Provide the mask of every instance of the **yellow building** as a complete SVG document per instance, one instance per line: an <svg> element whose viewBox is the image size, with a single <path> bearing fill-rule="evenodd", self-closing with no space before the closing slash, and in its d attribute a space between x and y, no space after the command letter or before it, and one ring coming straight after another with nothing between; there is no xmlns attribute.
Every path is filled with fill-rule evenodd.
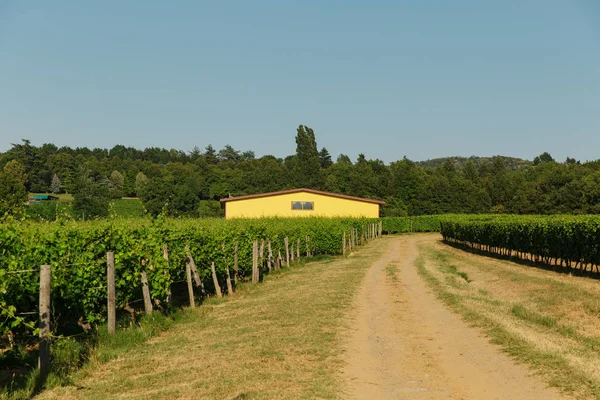
<svg viewBox="0 0 600 400"><path fill-rule="evenodd" d="M368 199L302 188L275 192L235 197L223 198L221 202L225 209L225 215L226 219L237 218L286 217L304 217L308 216L329 217L361 217L378 218L380 214L380 208L385 202L378 200Z"/></svg>

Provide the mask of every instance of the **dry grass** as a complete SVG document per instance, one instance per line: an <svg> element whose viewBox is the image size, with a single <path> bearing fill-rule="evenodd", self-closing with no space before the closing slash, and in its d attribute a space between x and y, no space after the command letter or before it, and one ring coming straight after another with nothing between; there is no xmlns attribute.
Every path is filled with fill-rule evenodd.
<svg viewBox="0 0 600 400"><path fill-rule="evenodd" d="M531 268L510 262L491 259L466 253L456 249L438 244L428 244L420 247L421 257L416 261L419 272L434 289L437 295L473 325L483 327L495 343L517 360L528 364L542 376L550 386L556 386L578 398L600 398L600 322L597 300L600 296L600 282L586 278L573 277Z"/></svg>
<svg viewBox="0 0 600 400"><path fill-rule="evenodd" d="M263 284L243 286L233 298L208 302L192 312L190 317L164 334L107 363L93 366L74 377L75 384L69 387L57 388L42 395L43 399L106 399L110 398L131 399L172 399L294 399L337 398L340 392L339 372L343 347L340 328L345 322L344 317L368 265L385 251L385 242L376 241L346 259L337 258L297 265L281 273L268 276Z"/></svg>

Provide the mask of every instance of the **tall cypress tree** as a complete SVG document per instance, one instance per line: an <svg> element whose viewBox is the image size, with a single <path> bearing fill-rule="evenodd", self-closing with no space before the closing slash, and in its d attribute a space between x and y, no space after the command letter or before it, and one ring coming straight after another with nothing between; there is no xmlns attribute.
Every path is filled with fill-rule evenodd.
<svg viewBox="0 0 600 400"><path fill-rule="evenodd" d="M324 169L330 167L333 163L331 156L327 149L324 146L319 153L319 157L321 162L321 167Z"/></svg>
<svg viewBox="0 0 600 400"><path fill-rule="evenodd" d="M323 180L321 172L321 162L313 129L306 126L300 125L297 130L296 141L296 164L294 170L294 176L297 187L303 187L315 189L321 189L323 185Z"/></svg>

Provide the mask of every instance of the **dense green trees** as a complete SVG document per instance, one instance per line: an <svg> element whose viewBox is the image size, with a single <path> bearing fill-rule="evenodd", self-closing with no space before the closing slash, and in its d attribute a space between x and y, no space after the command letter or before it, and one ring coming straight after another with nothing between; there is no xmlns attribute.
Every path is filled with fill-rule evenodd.
<svg viewBox="0 0 600 400"><path fill-rule="evenodd" d="M124 176L118 171L114 171L110 174L108 184L109 194L111 198L116 199L123 197L123 191L125 180Z"/></svg>
<svg viewBox="0 0 600 400"><path fill-rule="evenodd" d="M99 217L104 217L108 216L109 210L109 192L108 185L103 181L101 177L95 174L90 170L83 166L79 174L75 187L75 191L73 195L73 214L83 219L89 219Z"/></svg>
<svg viewBox="0 0 600 400"><path fill-rule="evenodd" d="M174 216L196 216L199 205L199 199L192 189L188 185L169 180L156 177L149 180L140 194L140 196L148 213L153 216L164 214Z"/></svg>
<svg viewBox="0 0 600 400"><path fill-rule="evenodd" d="M26 179L26 174L25 169L17 160L9 161L0 172L0 216L17 212L25 203L27 199L27 192L25 187Z"/></svg>
<svg viewBox="0 0 600 400"><path fill-rule="evenodd" d="M563 163L555 161L549 153L542 153L533 162L505 157L495 157L487 159L454 157L415 163L405 157L388 164L361 154L354 160L342 153L334 161L328 150L318 146L315 131L301 124L296 131L296 153L283 158L267 155L257 158L253 151L242 151L228 145L219 151L209 144L205 148L195 147L188 153L173 149L148 148L141 150L118 145L111 149L61 148L48 143L36 148L26 139L0 155L0 194L8 193L0 199L2 212L24 204L26 191L75 193L78 215L105 215L105 197L140 196L149 214L156 215L163 211L171 215L214 216L222 214L217 200L224 197L283 190L298 187L305 187L352 195L385 200L384 215L394 216L424 214L451 213L600 213L600 161L581 163L571 157ZM86 209L84 204L95 204L101 212Z"/></svg>
<svg viewBox="0 0 600 400"><path fill-rule="evenodd" d="M322 186L322 161L317 146L314 130L306 126L300 125L297 130L296 141L296 154L293 172L294 172L295 187L301 187L312 188ZM323 153L323 157L327 158L327 154Z"/></svg>

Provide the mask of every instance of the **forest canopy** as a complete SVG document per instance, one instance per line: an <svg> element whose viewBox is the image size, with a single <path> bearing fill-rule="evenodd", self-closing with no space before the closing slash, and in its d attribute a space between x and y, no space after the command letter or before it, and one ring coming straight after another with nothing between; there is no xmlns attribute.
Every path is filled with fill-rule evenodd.
<svg viewBox="0 0 600 400"><path fill-rule="evenodd" d="M270 155L256 157L252 150L242 151L228 145L218 151L210 144L203 148L195 147L190 151L150 147L143 150L117 145L110 149L61 147L48 143L37 146L25 139L0 155L0 214L26 200L26 192L81 193L78 206L108 207L108 202L96 198L140 197L149 214L156 215L162 212L179 216L198 216L215 210L217 203L210 203L225 197L267 192L303 187L387 201L382 213L387 216L453 213L514 213L519 214L600 213L600 161L582 163L572 158L560 163L545 151L531 161L499 156L487 158L469 157L453 157L417 162L402 157L388 164L361 154L354 160L342 153L334 159L325 147L318 148L315 130L300 124L295 135L296 152L283 158ZM97 215L107 215L103 207Z"/></svg>

